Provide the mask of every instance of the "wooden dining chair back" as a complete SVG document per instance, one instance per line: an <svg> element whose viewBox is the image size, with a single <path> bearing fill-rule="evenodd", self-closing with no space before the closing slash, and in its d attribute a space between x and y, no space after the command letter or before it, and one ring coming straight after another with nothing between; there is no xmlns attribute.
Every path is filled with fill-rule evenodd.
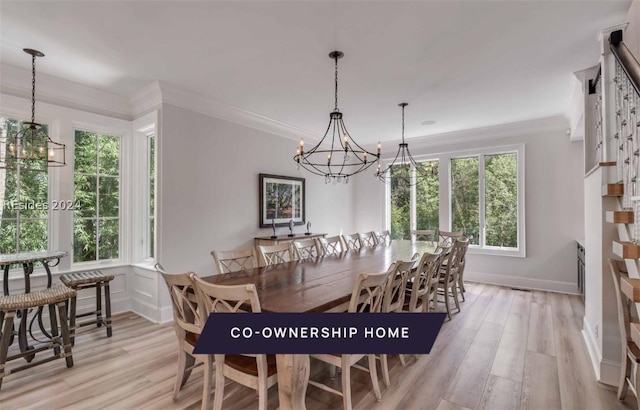
<svg viewBox="0 0 640 410"><path fill-rule="evenodd" d="M345 246L348 251L361 249L360 248L363 246L360 240L359 236L360 235L356 233L356 234L347 235L343 235L343 242Z"/></svg>
<svg viewBox="0 0 640 410"><path fill-rule="evenodd" d="M413 242L418 241L422 241L435 242L437 237L437 231L435 230L412 230L410 231L411 235L411 241Z"/></svg>
<svg viewBox="0 0 640 410"><path fill-rule="evenodd" d="M191 272L175 274L167 273L159 263L154 266L161 274L168 288L173 311L173 325L179 345L178 358L178 369L173 394L173 401L177 400L179 392L188 380L194 367L200 364L204 364L204 381L202 397L202 408L209 408L212 385L213 359L210 355L197 355L193 353L195 346L204 326L207 316L205 309L199 304Z"/></svg>
<svg viewBox="0 0 640 410"><path fill-rule="evenodd" d="M317 238L323 255L336 254L343 252L345 249L344 244L340 235L327 238Z"/></svg>
<svg viewBox="0 0 640 410"><path fill-rule="evenodd" d="M404 305L405 294L409 276L413 267L417 261L418 254L415 254L411 261L405 262L399 260L394 263L387 272L389 273L385 287L381 310L381 312L386 313L401 312ZM387 354L381 354L380 356L384 383L388 387L390 387L390 379ZM404 355L400 355L401 364L405 365Z"/></svg>
<svg viewBox="0 0 640 410"><path fill-rule="evenodd" d="M381 394L377 374L376 359L374 354L344 354L340 355L328 354L313 354L312 357L331 365L342 369L342 392L331 387L309 379L309 384L329 392L342 396L344 409L352 410L351 391L351 366L369 372L376 400L381 400ZM386 273L361 273L356 280L349 304L348 312L353 313L370 312L375 313L381 310L383 297L389 275L395 268L395 262ZM368 359L368 369L355 364L366 355Z"/></svg>
<svg viewBox="0 0 640 410"><path fill-rule="evenodd" d="M275 356L261 354L251 355L229 354L215 354L216 380L215 384L214 409L221 410L224 398L225 377L251 388L258 392L258 409L266 409L267 399L267 390L277 382L277 373ZM208 314L225 313L239 313L247 311L254 313L262 312L256 287L253 283L229 286L212 284L194 276L193 278L199 299Z"/></svg>
<svg viewBox="0 0 640 410"><path fill-rule="evenodd" d="M448 245L453 245L456 239L457 239L463 236L463 232L459 231L438 231L438 242L439 244Z"/></svg>
<svg viewBox="0 0 640 410"><path fill-rule="evenodd" d="M289 262L293 260L292 244L289 242L284 242L284 243L273 245L259 245L258 249L261 256L263 266L271 266Z"/></svg>
<svg viewBox="0 0 640 410"><path fill-rule="evenodd" d="M297 240L293 241L293 243L295 254L294 256L299 260L314 259L322 255L322 251L317 241L312 238L305 239Z"/></svg>
<svg viewBox="0 0 640 410"><path fill-rule="evenodd" d="M386 245L391 243L392 238L389 230L385 230L381 232L375 232L376 241L378 244L382 244Z"/></svg>
<svg viewBox="0 0 640 410"><path fill-rule="evenodd" d="M375 232L371 231L370 232L362 233L358 233L358 237L361 245L363 247L374 247L378 244L377 243Z"/></svg>
<svg viewBox="0 0 640 410"><path fill-rule="evenodd" d="M435 250L441 250L443 254L439 268L438 285L438 295L442 295L443 299L435 299L439 302L442 301L445 305L448 319L451 320L451 314L450 299L455 296L453 294L455 286L455 271L451 269L451 268L456 257L457 248L453 244L449 245L442 243L441 242ZM459 310L459 305L457 302L456 305ZM436 304L436 311L438 308Z"/></svg>
<svg viewBox="0 0 640 410"><path fill-rule="evenodd" d="M225 273L246 270L256 268L258 265L258 259L254 248L230 251L210 251L216 265L219 274Z"/></svg>
<svg viewBox="0 0 640 410"><path fill-rule="evenodd" d="M433 253L425 252L422 256L411 276L408 285L408 293L405 298L405 304L402 309L409 312L429 312L429 302L433 304L435 310L437 311L437 292L441 262L444 256L443 249L436 249Z"/></svg>
<svg viewBox="0 0 640 410"><path fill-rule="evenodd" d="M638 394L638 389L640 381L640 375L639 371L640 363L640 348L632 339L630 335L633 306L635 303L622 290L622 280L629 282L628 276L626 272L625 262L609 259L608 263L614 285L616 300L621 341L621 356L620 373L617 394L618 400L624 400L629 389L636 397L636 401L640 401ZM640 326L639 322L632 325Z"/></svg>

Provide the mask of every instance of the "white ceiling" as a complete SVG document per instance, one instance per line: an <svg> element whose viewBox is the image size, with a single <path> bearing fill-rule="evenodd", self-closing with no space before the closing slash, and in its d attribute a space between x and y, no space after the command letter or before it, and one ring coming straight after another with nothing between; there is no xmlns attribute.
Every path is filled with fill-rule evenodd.
<svg viewBox="0 0 640 410"><path fill-rule="evenodd" d="M155 80L319 134L325 131L333 104L333 64L326 54L336 48L346 53L340 64L340 106L352 137L363 144L400 138L400 102L406 101L406 136L414 137L559 115L567 112L571 90L572 72L595 65L599 58L598 30L623 22L631 1L399 1L199 2L159 1L122 2L20 2L0 1L0 62L29 69L31 59L21 51L25 46L43 51L47 57L38 60L38 72L128 96ZM436 125L422 126L421 122L434 120Z"/></svg>

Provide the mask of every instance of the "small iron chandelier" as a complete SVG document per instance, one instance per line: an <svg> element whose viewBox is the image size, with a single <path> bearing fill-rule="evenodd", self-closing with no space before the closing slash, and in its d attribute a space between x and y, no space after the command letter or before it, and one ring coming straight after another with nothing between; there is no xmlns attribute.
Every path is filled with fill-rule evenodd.
<svg viewBox="0 0 640 410"><path fill-rule="evenodd" d="M301 139L296 154L293 158L297 164L313 174L325 177L325 183L348 183L350 176L366 170L380 157L380 146L375 154L364 149L350 136L343 122L343 116L338 107L338 60L345 55L340 51L333 51L328 56L335 61L335 104L334 109L330 114L330 120L329 125L322 139L312 148L305 152L303 139Z"/></svg>
<svg viewBox="0 0 640 410"><path fill-rule="evenodd" d="M44 57L43 53L36 50L26 48L22 51L32 56L32 68L31 121L22 123L21 128L18 132L12 135L8 135L7 129L3 130L0 136L0 169L15 169L19 167L31 168L30 164L43 163L46 161L47 167L60 167L66 165L65 153L66 149L65 145L54 141L48 136L43 126L35 121L35 77L36 73L35 64L36 57Z"/></svg>
<svg viewBox="0 0 640 410"><path fill-rule="evenodd" d="M409 150L408 143L405 142L405 137L404 133L405 127L405 107L409 104L404 102L397 105L402 108L402 139L395 157L391 163L386 168L382 170L379 162L375 175L379 180L390 185L402 187L411 187L419 184L428 177L434 174L431 168L427 169L422 163L416 162Z"/></svg>

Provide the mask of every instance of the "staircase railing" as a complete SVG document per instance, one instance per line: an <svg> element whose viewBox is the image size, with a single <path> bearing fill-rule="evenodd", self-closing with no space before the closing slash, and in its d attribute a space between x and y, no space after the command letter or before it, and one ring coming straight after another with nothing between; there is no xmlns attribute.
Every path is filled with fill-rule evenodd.
<svg viewBox="0 0 640 410"><path fill-rule="evenodd" d="M640 208L639 185L640 181L638 177L640 172L640 138L639 134L640 122L638 116L638 110L640 110L640 64L622 40L622 30L611 32L609 40L611 51L615 58L614 94L615 98L615 132L612 143L616 150L617 176L619 181L624 182L624 194L622 198L622 206L624 210L634 210L634 224L632 232L632 240L637 243L640 238Z"/></svg>
<svg viewBox="0 0 640 410"><path fill-rule="evenodd" d="M605 161L603 137L603 131L602 112L603 108L602 99L603 99L602 92L601 66L600 66L594 79L589 80L589 95L595 94L595 101L594 105L595 117L595 136L596 136L594 153L595 157L594 165Z"/></svg>

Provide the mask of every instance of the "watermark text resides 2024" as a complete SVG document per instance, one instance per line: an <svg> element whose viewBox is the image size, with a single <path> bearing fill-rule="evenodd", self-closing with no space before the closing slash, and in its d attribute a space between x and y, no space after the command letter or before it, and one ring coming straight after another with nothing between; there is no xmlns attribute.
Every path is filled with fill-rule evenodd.
<svg viewBox="0 0 640 410"><path fill-rule="evenodd" d="M52 200L50 203L46 202L24 201L19 201L15 200L5 201L0 200L0 208L4 211L15 211L38 210L45 210L62 211L69 210L71 211L80 209L80 202L71 200Z"/></svg>

